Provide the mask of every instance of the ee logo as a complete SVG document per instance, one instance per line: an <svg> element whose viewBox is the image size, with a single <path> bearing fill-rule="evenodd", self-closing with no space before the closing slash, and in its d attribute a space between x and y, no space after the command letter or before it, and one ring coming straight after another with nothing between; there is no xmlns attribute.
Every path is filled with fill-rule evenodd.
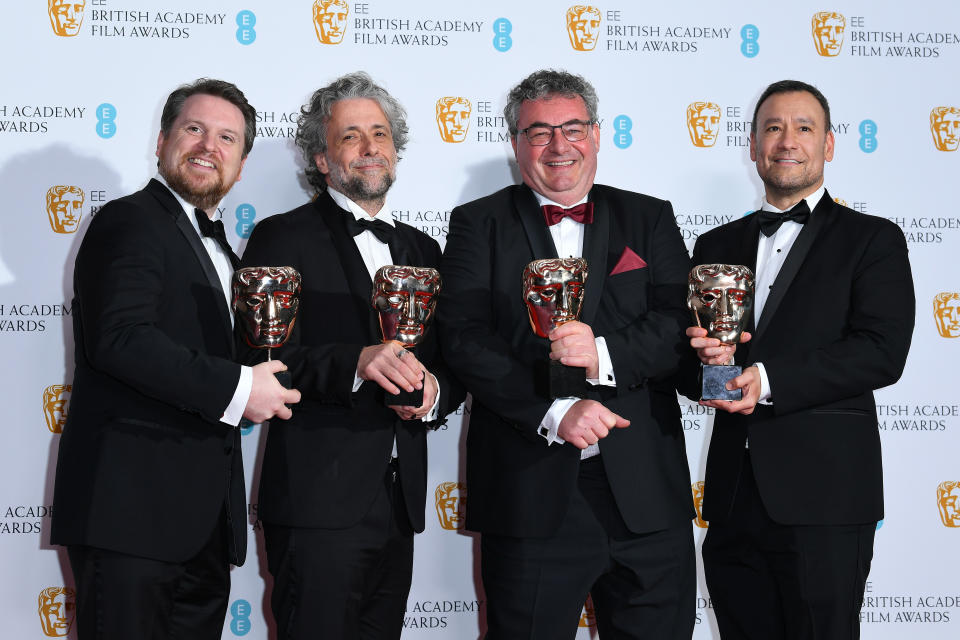
<svg viewBox="0 0 960 640"><path fill-rule="evenodd" d="M748 58L752 58L758 55L759 51L759 43L758 45L759 32L758 28L752 24L746 24L741 29L740 33L742 40L740 48L742 55Z"/></svg>
<svg viewBox="0 0 960 640"><path fill-rule="evenodd" d="M626 115L619 115L613 120L614 136L614 145L621 149L625 149L632 144L632 120Z"/></svg>
<svg viewBox="0 0 960 640"><path fill-rule="evenodd" d="M117 110L111 103L102 103L96 109L97 124L96 125L96 131L99 136L104 139L108 139L114 136L117 130L116 122Z"/></svg>
<svg viewBox="0 0 960 640"><path fill-rule="evenodd" d="M865 153L871 153L876 150L878 143L876 136L878 128L875 122L869 119L861 121L859 128L859 132L861 136L859 142L860 149Z"/></svg>
<svg viewBox="0 0 960 640"><path fill-rule="evenodd" d="M493 30L495 34L493 41L494 48L501 52L505 52L512 47L512 39L510 35L512 31L512 24L507 18L499 18L493 22Z"/></svg>
<svg viewBox="0 0 960 640"><path fill-rule="evenodd" d="M256 21L256 16L252 11L244 10L238 13L236 17L236 22L238 26L236 33L236 37L238 42L243 45L250 45L256 40L256 32L254 28Z"/></svg>
<svg viewBox="0 0 960 640"><path fill-rule="evenodd" d="M248 601L242 599L238 599L233 602L230 608L231 619L230 628L232 633L237 636L243 636L249 633L252 628L252 624L250 620L250 616L252 609Z"/></svg>
<svg viewBox="0 0 960 640"><path fill-rule="evenodd" d="M253 205L244 203L237 206L235 214L238 221L235 229L238 237L245 239L249 237L253 229L256 215L256 211Z"/></svg>

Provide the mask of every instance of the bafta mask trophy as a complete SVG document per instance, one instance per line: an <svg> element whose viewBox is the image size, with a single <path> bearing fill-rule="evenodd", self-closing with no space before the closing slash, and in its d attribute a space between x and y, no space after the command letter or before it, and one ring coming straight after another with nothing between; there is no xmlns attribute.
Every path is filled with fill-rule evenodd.
<svg viewBox="0 0 960 640"><path fill-rule="evenodd" d="M754 273L743 265L705 264L694 267L689 274L687 303L696 325L707 329L707 336L718 339L725 344L737 344L752 312L754 296ZM742 396L741 390L726 390L726 383L742 373L741 366L723 365L702 365L702 399L740 400Z"/></svg>
<svg viewBox="0 0 960 640"><path fill-rule="evenodd" d="M301 274L291 266L277 267L247 267L235 271L232 282L232 308L248 345L258 349L267 349L267 361L271 360L271 349L283 345L289 337L294 325L299 305L299 297L301 289ZM290 371L282 371L275 374L279 382L286 388L291 388Z"/></svg>
<svg viewBox="0 0 960 640"><path fill-rule="evenodd" d="M433 317L438 295L442 284L440 274L436 269L410 266L386 265L375 272L371 302L377 312L384 342L398 341L404 349L412 351L421 343ZM423 389L416 389L410 393L401 390L399 394L386 393L384 401L387 406L411 406L418 407L423 404Z"/></svg>
<svg viewBox="0 0 960 640"><path fill-rule="evenodd" d="M553 329L565 323L579 319L584 293L584 285L588 275L587 261L582 258L552 258L536 260L528 264L523 273L523 293L531 327L538 336L546 338ZM551 398L570 397L584 397L586 389L586 376L583 368L564 365L558 360L549 360L549 393Z"/></svg>

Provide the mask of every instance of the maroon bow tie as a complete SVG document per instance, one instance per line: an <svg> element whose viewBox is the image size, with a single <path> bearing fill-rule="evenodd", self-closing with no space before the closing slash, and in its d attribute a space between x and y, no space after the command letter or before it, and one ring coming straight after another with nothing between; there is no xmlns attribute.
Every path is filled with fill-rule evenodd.
<svg viewBox="0 0 960 640"><path fill-rule="evenodd" d="M567 209L554 205L543 205L542 209L547 226L551 226L557 224L565 217L569 217L575 221L584 224L591 224L593 221L593 202L587 202L579 204Z"/></svg>

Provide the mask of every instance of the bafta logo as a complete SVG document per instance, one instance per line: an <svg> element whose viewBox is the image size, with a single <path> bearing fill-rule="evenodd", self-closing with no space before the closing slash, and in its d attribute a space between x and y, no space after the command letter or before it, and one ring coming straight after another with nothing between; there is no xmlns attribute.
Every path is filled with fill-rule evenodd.
<svg viewBox="0 0 960 640"><path fill-rule="evenodd" d="M829 57L837 56L842 48L846 23L845 17L839 13L827 11L821 11L813 15L812 22L812 33L817 52L820 56Z"/></svg>
<svg viewBox="0 0 960 640"><path fill-rule="evenodd" d="M708 528L708 523L703 519L702 508L704 493L704 481L697 481L691 485L696 516L695 523L698 528Z"/></svg>
<svg viewBox="0 0 960 640"><path fill-rule="evenodd" d="M317 37L322 44L341 44L346 29L349 10L347 0L315 0L313 7L313 20Z"/></svg>
<svg viewBox="0 0 960 640"><path fill-rule="evenodd" d="M591 598L589 595L583 607L583 609L579 620L578 627L583 628L596 628L596 618L594 606Z"/></svg>
<svg viewBox="0 0 960 640"><path fill-rule="evenodd" d="M833 197L834 201L838 204L842 206L847 207L848 205L847 201L843 200L844 199L837 197Z"/></svg>
<svg viewBox="0 0 960 640"><path fill-rule="evenodd" d="M960 143L960 108L954 107L941 106L933 109L930 114L930 128L936 148L941 151L956 151Z"/></svg>
<svg viewBox="0 0 960 640"><path fill-rule="evenodd" d="M58 36L65 37L77 36L81 27L86 0L48 0L48 13L54 33Z"/></svg>
<svg viewBox="0 0 960 640"><path fill-rule="evenodd" d="M68 402L70 394L72 391L72 385L50 385L43 390L43 410L45 421L50 432L57 434L61 433L66 421L68 413Z"/></svg>
<svg viewBox="0 0 960 640"><path fill-rule="evenodd" d="M576 51L591 51L595 48L600 31L601 13L599 9L595 7L582 5L576 5L569 8L566 13L566 26L571 45Z"/></svg>
<svg viewBox="0 0 960 640"><path fill-rule="evenodd" d="M56 185L47 190L46 197L46 208L52 230L57 233L67 234L76 232L80 223L84 201L84 193L78 186Z"/></svg>
<svg viewBox="0 0 960 640"><path fill-rule="evenodd" d="M466 483L456 482L442 482L437 487L435 493L435 507L442 529L451 530L463 529L465 522L465 512L467 496Z"/></svg>
<svg viewBox="0 0 960 640"><path fill-rule="evenodd" d="M442 140L448 143L459 143L464 141L468 131L472 107L470 101L462 97L449 96L440 98L436 104L436 116L437 124Z"/></svg>
<svg viewBox="0 0 960 640"><path fill-rule="evenodd" d="M944 526L952 528L960 528L960 481L943 481L937 488L937 498L938 508L942 523Z"/></svg>
<svg viewBox="0 0 960 640"><path fill-rule="evenodd" d="M698 147L712 147L716 142L720 129L721 110L718 104L710 102L697 101L687 106L687 127L692 143Z"/></svg>
<svg viewBox="0 0 960 640"><path fill-rule="evenodd" d="M956 292L941 292L936 295L933 300L934 316L938 331L941 336L945 338L956 338L960 337L960 293Z"/></svg>
<svg viewBox="0 0 960 640"><path fill-rule="evenodd" d="M43 633L48 637L65 637L69 635L75 619L76 610L75 591L69 587L48 587L41 591L38 598L38 613L40 617Z"/></svg>

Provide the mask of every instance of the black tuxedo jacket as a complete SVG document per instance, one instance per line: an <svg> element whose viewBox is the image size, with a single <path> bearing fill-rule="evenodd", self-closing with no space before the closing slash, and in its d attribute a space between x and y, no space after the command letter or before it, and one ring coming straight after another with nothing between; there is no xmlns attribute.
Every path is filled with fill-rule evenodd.
<svg viewBox="0 0 960 640"><path fill-rule="evenodd" d="M537 430L552 401L537 390L536 371L548 358L550 341L536 336L531 329L522 293L522 271L531 260L558 256L532 190L521 184L454 209L442 265L445 282L438 319L446 361L474 396L467 440L467 528L487 533L528 537L552 536L560 523L577 480L580 450L569 444L549 446ZM682 330L688 324L684 292L690 263L669 202L596 184L589 194L595 208L594 223L585 227L583 255L589 268L581 319L606 340L616 376L616 387L594 387L588 395L631 421L631 427L612 430L599 446L614 497L627 526L634 532L655 531L680 524L693 518L690 482L678 405L669 376L678 369L682 353ZM647 266L610 275L627 247L645 261Z"/></svg>
<svg viewBox="0 0 960 640"><path fill-rule="evenodd" d="M259 498L259 515L264 522L297 527L345 528L357 523L367 511L383 481L396 436L401 484L411 523L416 531L423 531L427 470L426 431L429 425L421 421L403 421L383 404L383 391L376 383L365 381L357 393L351 392L361 349L382 342L377 315L371 304L372 283L354 239L346 231L347 213L323 191L316 200L284 214L272 216L256 224L244 253L243 266L292 266L303 275L298 317L287 343L274 351L273 358L282 360L292 373L293 386L303 393L301 402L294 406L291 420L271 424L264 457ZM431 330L416 351L417 358L439 379L441 418L460 404L464 394L447 374L439 355L435 330ZM437 242L409 225L397 223L397 245L390 244L395 261L399 250L405 251L408 265L437 268L441 256ZM247 349L247 357L266 357L261 353Z"/></svg>
<svg viewBox="0 0 960 640"><path fill-rule="evenodd" d="M747 438L756 481L766 509L775 522L791 525L852 524L874 522L883 517L881 452L873 390L897 382L904 367L914 326L914 289L903 232L887 219L862 214L837 204L826 192L797 238L771 290L751 342L737 346L736 363L762 362L769 377L772 407L760 406L749 416L717 411L707 459L703 512L706 521L723 521L729 514L737 484ZM693 262L739 264L755 269L759 236L758 214L753 214L700 235L694 249ZM692 354L685 368L686 396L699 399L699 389L693 381L700 365Z"/></svg>
<svg viewBox="0 0 960 640"><path fill-rule="evenodd" d="M93 219L76 256L72 310L75 344L75 369L69 415L60 442L56 476L51 542L55 544L87 545L164 561L186 561L206 543L224 510L231 524L231 562L242 565L246 546L246 501L238 430L219 421L236 390L241 368L232 361L234 349L229 313L222 286L206 250L173 193L153 179L143 190L107 204Z"/></svg>

